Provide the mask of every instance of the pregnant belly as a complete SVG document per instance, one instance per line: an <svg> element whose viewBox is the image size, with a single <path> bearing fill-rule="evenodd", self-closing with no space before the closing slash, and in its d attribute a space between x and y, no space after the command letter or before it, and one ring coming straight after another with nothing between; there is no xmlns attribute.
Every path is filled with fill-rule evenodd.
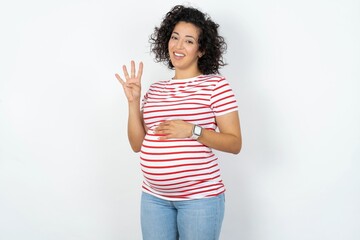
<svg viewBox="0 0 360 240"><path fill-rule="evenodd" d="M145 137L140 154L142 171L146 182L152 187L163 191L166 190L170 190L175 188L188 187L192 185L202 184L206 181L210 181L220 176L219 167L217 162L217 158L211 150L211 149L194 140L188 138L184 139L179 139L159 140L158 136L148 133Z"/></svg>

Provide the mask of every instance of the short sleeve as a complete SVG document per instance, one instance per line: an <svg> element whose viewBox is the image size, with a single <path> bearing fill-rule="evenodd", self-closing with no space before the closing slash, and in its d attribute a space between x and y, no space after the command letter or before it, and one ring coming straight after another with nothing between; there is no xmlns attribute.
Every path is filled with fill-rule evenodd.
<svg viewBox="0 0 360 240"><path fill-rule="evenodd" d="M233 91L227 80L225 78L221 78L217 83L214 88L211 96L210 103L211 108L216 116L220 116L238 110L238 105Z"/></svg>

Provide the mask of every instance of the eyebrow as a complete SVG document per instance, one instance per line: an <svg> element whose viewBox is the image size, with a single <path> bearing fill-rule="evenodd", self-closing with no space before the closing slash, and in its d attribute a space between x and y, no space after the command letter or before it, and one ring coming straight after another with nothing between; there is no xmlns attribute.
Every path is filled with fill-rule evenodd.
<svg viewBox="0 0 360 240"><path fill-rule="evenodd" d="M185 35L185 37L190 37L194 39L195 40L196 40L195 37L194 37L191 35ZM174 31L173 34L175 34L180 35L180 34Z"/></svg>

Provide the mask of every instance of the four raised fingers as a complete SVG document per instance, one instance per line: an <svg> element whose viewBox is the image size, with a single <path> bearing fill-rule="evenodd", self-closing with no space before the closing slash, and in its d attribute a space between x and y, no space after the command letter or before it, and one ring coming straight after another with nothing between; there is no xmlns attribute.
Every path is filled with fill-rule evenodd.
<svg viewBox="0 0 360 240"><path fill-rule="evenodd" d="M136 72L135 61L132 60L131 63L131 70L130 74L131 74L129 77L129 73L127 69L126 65L123 65L122 67L124 75L126 80L130 79L137 78L140 80L143 72L143 64L141 61L139 64L139 68L136 76ZM117 79L124 82L117 73L116 75Z"/></svg>

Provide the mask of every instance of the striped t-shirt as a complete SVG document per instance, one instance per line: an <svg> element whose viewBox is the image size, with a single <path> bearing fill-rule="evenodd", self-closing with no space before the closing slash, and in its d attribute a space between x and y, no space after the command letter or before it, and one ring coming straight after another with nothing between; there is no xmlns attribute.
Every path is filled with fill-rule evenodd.
<svg viewBox="0 0 360 240"><path fill-rule="evenodd" d="M224 77L216 75L202 75L192 78L161 81L152 84L142 100L143 118L148 130L142 144L140 155L142 172L145 178L142 185L143 191L166 200L181 200L205 198L218 195L224 192L225 188L222 180L218 163L218 159L211 149L197 141L190 138L159 140L154 131L158 124L166 120L183 120L193 124L197 124L208 130L216 130L217 126L215 117L238 110L238 106L233 91Z"/></svg>

